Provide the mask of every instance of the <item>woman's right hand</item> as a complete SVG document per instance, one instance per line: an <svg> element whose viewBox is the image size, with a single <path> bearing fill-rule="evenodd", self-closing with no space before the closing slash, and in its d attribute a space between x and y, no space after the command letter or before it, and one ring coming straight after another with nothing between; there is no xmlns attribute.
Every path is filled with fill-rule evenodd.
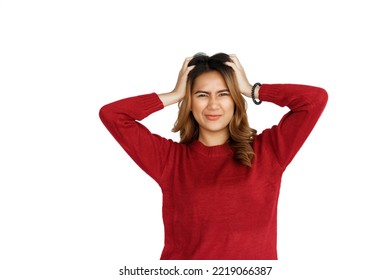
<svg viewBox="0 0 390 280"><path fill-rule="evenodd" d="M181 69L179 73L177 82L175 87L171 93L176 94L180 99L184 98L186 90L186 86L189 72L194 68L194 65L190 66L188 66L189 62L191 61L193 57L187 57L184 61Z"/></svg>
<svg viewBox="0 0 390 280"><path fill-rule="evenodd" d="M165 107L166 106L179 102L182 99L184 98L186 92L186 88L188 76L189 72L195 67L195 65L189 66L188 65L191 60L194 57L187 57L184 61L181 69L179 73L177 81L175 87L171 92L162 94L159 94L159 96Z"/></svg>

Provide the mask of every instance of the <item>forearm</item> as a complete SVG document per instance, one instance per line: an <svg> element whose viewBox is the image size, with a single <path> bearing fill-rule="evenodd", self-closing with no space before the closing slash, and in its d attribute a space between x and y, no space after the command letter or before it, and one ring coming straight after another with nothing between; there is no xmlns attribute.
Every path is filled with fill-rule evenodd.
<svg viewBox="0 0 390 280"><path fill-rule="evenodd" d="M260 91L260 100L271 102L280 106L287 106L291 110L284 115L277 126L273 126L270 131L270 141L281 166L286 167L291 161L303 144L311 132L322 113L326 105L328 96L326 91L321 88L303 85L283 84L262 84Z"/></svg>
<svg viewBox="0 0 390 280"><path fill-rule="evenodd" d="M173 92L167 92L169 93L164 93L158 94L158 96L165 107L179 102L182 98L177 94Z"/></svg>
<svg viewBox="0 0 390 280"><path fill-rule="evenodd" d="M105 105L101 108L99 113L100 117L105 125L125 126L132 122L136 120L141 120L151 114L163 108L163 105L160 101L156 94L152 93L153 94L148 94L130 97L115 101L111 103Z"/></svg>
<svg viewBox="0 0 390 280"><path fill-rule="evenodd" d="M263 84L260 88L259 95L259 99L267 102L271 102L278 105L282 107L287 106L293 111L300 110L307 107L311 110L315 109L313 107L321 107L317 110L322 110L325 105L327 101L327 94L325 90L321 88L312 86L295 84Z"/></svg>
<svg viewBox="0 0 390 280"><path fill-rule="evenodd" d="M170 150L171 143L168 140L150 132L145 126L138 122L153 113L163 109L163 105L155 93L130 97L113 102L103 106L99 112L100 118L107 129L132 159L148 174L158 182L164 168L164 161L167 157Z"/></svg>

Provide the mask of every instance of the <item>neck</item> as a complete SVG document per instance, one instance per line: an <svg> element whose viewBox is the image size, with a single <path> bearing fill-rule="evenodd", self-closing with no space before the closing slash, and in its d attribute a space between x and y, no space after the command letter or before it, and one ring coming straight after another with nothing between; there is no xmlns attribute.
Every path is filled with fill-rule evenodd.
<svg viewBox="0 0 390 280"><path fill-rule="evenodd" d="M226 131L218 132L209 132L205 133L205 132L199 134L199 141L206 146L216 146L225 144L228 140L229 138L229 134L227 130Z"/></svg>

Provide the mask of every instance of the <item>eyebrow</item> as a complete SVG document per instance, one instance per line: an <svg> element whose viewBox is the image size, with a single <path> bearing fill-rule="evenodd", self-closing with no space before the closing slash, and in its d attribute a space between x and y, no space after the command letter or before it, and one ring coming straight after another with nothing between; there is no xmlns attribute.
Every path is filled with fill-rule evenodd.
<svg viewBox="0 0 390 280"><path fill-rule="evenodd" d="M210 92L202 90L199 90L193 93L194 94L203 93L210 94ZM226 92L231 92L227 89L224 89L217 91L217 93Z"/></svg>

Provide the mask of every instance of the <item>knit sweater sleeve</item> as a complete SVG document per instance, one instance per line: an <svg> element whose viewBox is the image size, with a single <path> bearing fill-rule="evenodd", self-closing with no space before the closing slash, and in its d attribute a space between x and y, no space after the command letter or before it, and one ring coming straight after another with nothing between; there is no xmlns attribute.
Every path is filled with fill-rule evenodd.
<svg viewBox="0 0 390 280"><path fill-rule="evenodd" d="M264 101L271 102L282 107L286 106L291 110L282 117L279 123L263 133L269 137L273 150L279 163L282 168L286 168L299 150L311 132L325 108L328 98L327 92L322 88L305 85L289 84L263 84L260 89L259 94L259 98Z"/></svg>
<svg viewBox="0 0 390 280"><path fill-rule="evenodd" d="M153 113L164 108L163 104L155 93L142 95L123 99L105 105L100 109L99 114L101 120L107 129L127 153L137 164L141 168L150 176L158 182L163 172L164 162L167 158L171 145L173 141L164 138L150 132L145 126L138 122Z"/></svg>

